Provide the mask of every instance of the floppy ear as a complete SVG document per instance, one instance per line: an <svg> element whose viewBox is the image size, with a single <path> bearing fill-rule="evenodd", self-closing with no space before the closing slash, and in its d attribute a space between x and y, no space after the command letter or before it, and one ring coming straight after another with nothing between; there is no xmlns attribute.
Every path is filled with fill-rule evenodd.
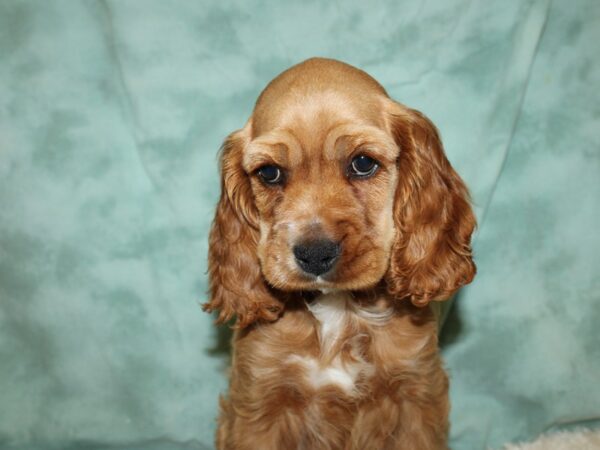
<svg viewBox="0 0 600 450"><path fill-rule="evenodd" d="M257 254L257 245L259 238L258 213L254 204L250 181L242 166L242 153L248 139L247 127L231 134L225 141L221 150L221 194L209 238L209 253L208 268L211 300L202 306L205 311L219 310L218 323L223 323L237 315L235 326L242 328L257 320L276 321L284 306L277 300L263 278Z"/></svg>
<svg viewBox="0 0 600 450"><path fill-rule="evenodd" d="M460 287L471 282L477 270L473 262L470 240L476 221L470 205L468 192L463 182L451 166L444 153L438 132L429 119L419 112L391 101L389 126L400 149L398 164L399 169L398 182L394 207L394 218L397 236L392 248L390 268L386 277L389 292L396 298L409 298L416 306L425 306L432 300L443 300L448 298Z"/></svg>

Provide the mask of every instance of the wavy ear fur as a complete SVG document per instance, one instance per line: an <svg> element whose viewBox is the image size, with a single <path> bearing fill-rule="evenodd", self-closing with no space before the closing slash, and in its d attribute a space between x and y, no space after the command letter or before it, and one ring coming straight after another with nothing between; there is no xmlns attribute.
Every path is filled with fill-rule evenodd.
<svg viewBox="0 0 600 450"><path fill-rule="evenodd" d="M451 166L444 153L439 135L434 125L422 113L392 102L389 124L400 151L399 158L399 178L394 207L394 218L397 236L393 245L389 271L386 277L389 292L396 298L409 298L416 306L424 306L432 300L443 300L448 298L460 287L471 282L477 270L473 262L470 240L476 221L470 205L468 192L463 182Z"/></svg>
<svg viewBox="0 0 600 450"><path fill-rule="evenodd" d="M211 300L203 306L205 311L219 310L218 323L228 322L233 316L237 316L235 326L242 328L257 320L275 321L284 307L275 297L263 278L257 254L257 245L259 237L258 222L258 214L254 204L250 181L242 166L242 152L248 140L248 127L230 134L221 148L221 194L209 238L209 258L208 265Z"/></svg>

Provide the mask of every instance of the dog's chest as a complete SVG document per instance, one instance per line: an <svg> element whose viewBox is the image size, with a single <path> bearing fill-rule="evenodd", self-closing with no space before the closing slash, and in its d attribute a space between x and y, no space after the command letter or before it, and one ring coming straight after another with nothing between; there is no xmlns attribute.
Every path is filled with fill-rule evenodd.
<svg viewBox="0 0 600 450"><path fill-rule="evenodd" d="M391 316L391 310L374 311L361 308L346 294L333 293L322 295L313 301L308 307L316 320L320 349L318 358L296 355L290 357L289 362L299 364L303 369L304 380L314 389L330 386L341 388L348 395L357 395L360 381L365 381L374 374L374 367L366 358L365 338L368 336L361 330L361 326L379 326L387 322Z"/></svg>

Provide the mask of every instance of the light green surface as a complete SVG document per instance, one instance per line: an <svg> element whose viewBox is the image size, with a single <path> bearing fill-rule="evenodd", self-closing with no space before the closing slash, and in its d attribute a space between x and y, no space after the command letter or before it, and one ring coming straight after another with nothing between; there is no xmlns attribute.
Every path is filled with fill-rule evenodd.
<svg viewBox="0 0 600 450"><path fill-rule="evenodd" d="M444 351L452 378L452 440L454 450L494 448L511 439L532 437L547 427L600 418L600 331L600 239L597 231L600 218L600 65L596 48L600 39L600 5L597 1L415 2L157 2L0 1L0 448L105 448L115 446L140 449L211 448L218 393L224 390L227 355L209 318L197 306L205 299L207 234L219 188L215 154L225 134L243 125L259 92L270 79L292 64L313 55L336 57L369 71L398 100L424 111L441 129L449 158L470 186L481 223L475 246L479 273L474 284L462 291L445 330Z"/></svg>

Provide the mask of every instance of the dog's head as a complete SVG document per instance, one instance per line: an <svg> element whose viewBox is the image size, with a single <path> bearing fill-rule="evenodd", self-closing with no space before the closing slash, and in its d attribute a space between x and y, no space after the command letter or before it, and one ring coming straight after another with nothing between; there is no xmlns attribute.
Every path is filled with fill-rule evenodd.
<svg viewBox="0 0 600 450"><path fill-rule="evenodd" d="M384 89L366 73L340 62L323 59L311 59L288 70L272 81L262 93L246 126L228 137L222 148L222 192L210 238L209 270L212 298L206 309L219 309L221 322L237 314L239 326L244 326L258 319L274 320L284 307L275 291L322 290L362 290L384 283L390 294L397 299L410 299L415 305L425 305L431 300L445 299L473 278L475 269L471 256L470 239L475 223L466 188L446 158L436 129L425 116L389 99Z"/></svg>

